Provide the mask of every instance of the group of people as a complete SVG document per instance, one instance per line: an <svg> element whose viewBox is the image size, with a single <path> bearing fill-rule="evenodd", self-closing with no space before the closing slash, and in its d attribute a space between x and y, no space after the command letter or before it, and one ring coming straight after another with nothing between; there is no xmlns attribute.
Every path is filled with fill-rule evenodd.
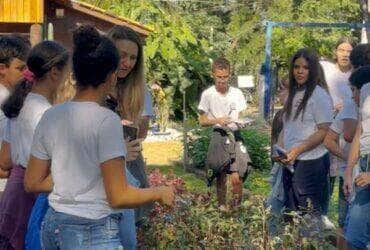
<svg viewBox="0 0 370 250"><path fill-rule="evenodd" d="M73 32L74 45L72 55L56 41L43 41L31 48L28 41L16 35L0 36L0 134L1 138L0 163L0 177L8 179L0 200L0 249L136 249L136 226L140 224L150 208L150 204L156 201L166 205L172 205L174 198L173 188L168 186L149 188L144 168L144 162L141 153L141 143L146 136L150 118L153 114L150 95L144 81L143 45L140 37L132 30L125 27L115 26L106 35L102 35L92 26L82 25ZM56 103L56 99L71 70L75 81L73 98L62 103ZM139 128L137 138L124 140L123 125Z"/></svg>
<svg viewBox="0 0 370 250"><path fill-rule="evenodd" d="M355 45L350 38L341 38L336 45L334 53L334 62L319 59L318 55L313 49L305 48L298 50L291 59L289 69L289 76L280 83L278 96L283 108L276 113L272 125L272 157L274 164L272 171L272 190L267 201L267 205L275 215L282 215L284 211L298 211L304 213L311 212L320 219L324 228L333 228L333 224L327 217L330 200L336 179L339 181L338 222L340 232L345 238L339 237L337 246L341 249L368 249L370 245L370 176L368 156L370 152L369 134L370 130L369 115L370 105L370 65L370 46L366 44ZM269 228L273 234L276 230L276 224L272 221Z"/></svg>
<svg viewBox="0 0 370 250"><path fill-rule="evenodd" d="M147 134L149 120L153 113L150 95L145 85L144 76L143 45L140 38L134 31L117 25L103 36L92 26L82 25L73 32L74 49L72 55L59 43L45 40L31 48L27 41L16 35L0 36L0 136L1 140L0 159L0 177L8 179L0 200L0 249L136 249L136 227L147 213L152 202L157 201L170 206L175 198L172 187L149 188L140 145ZM315 50L306 48L298 50L291 59L288 77L279 85L279 99L284 107L273 117L272 136L273 152L273 186L267 204L277 216L287 210L306 212L311 211L327 225L331 223L326 217L335 180L339 180L338 223L347 241L339 240L339 247L349 246L354 249L370 248L370 65L370 46L362 44L355 46L350 38L340 39L335 48L335 62L320 60ZM199 105L199 124L214 127L206 162L211 177L216 178L217 196L220 207L225 205L227 173L231 176L232 191L238 204L242 198L242 187L252 164L239 130L247 123L240 119L247 106L243 92L229 84L231 71L229 61L220 57L212 63L212 74L215 84L202 93ZM75 91L73 99L56 104L56 96L72 70L75 83ZM138 127L138 138L124 140L123 125ZM269 231L275 231L272 224Z"/></svg>

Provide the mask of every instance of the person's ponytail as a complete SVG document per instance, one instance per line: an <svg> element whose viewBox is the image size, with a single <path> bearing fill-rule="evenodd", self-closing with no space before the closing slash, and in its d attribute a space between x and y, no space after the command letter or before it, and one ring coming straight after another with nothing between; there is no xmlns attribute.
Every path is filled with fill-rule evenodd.
<svg viewBox="0 0 370 250"><path fill-rule="evenodd" d="M18 116L23 106L24 101L31 90L33 84L37 84L36 81L42 78L54 67L61 69L68 63L69 56L67 51L64 47L57 43L53 41L43 41L32 48L29 54L27 61L27 65L28 69L23 73L24 77L15 87L13 92L3 104L1 107L6 117L13 118Z"/></svg>
<svg viewBox="0 0 370 250"><path fill-rule="evenodd" d="M3 104L2 107L1 107L6 117L10 119L18 116L23 106L24 101L26 98L29 92L31 91L33 83L25 79L22 79L15 87L14 91L13 92L7 99Z"/></svg>

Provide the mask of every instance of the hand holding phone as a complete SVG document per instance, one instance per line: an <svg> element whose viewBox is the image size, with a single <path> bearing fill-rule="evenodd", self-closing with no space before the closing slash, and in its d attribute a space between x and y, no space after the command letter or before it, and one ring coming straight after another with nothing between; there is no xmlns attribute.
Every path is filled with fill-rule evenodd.
<svg viewBox="0 0 370 250"><path fill-rule="evenodd" d="M132 125L123 125L124 139L130 141L136 140L138 137L138 128Z"/></svg>
<svg viewBox="0 0 370 250"><path fill-rule="evenodd" d="M287 157L287 151L278 145L276 144L274 144L273 147L273 149L281 159L286 159Z"/></svg>

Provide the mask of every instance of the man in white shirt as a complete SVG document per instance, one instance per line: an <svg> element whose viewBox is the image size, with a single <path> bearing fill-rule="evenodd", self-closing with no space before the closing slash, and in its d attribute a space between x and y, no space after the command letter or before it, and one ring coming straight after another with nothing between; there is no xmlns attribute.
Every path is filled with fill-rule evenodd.
<svg viewBox="0 0 370 250"><path fill-rule="evenodd" d="M236 150L235 162L231 164L229 169L222 171L216 175L217 181L217 196L219 204L221 205L225 204L226 194L226 174L231 174L232 191L240 202L242 194L243 179L245 179L248 168L248 164L250 160L249 156L244 146L240 141L241 137L237 125L233 122L238 120L239 114L247 108L246 100L240 89L230 86L229 87L230 65L229 61L223 58L218 58L213 62L212 69L212 74L215 84L207 89L202 93L200 102L198 106L199 114L199 123L203 126L212 126L216 128L228 127L228 130L234 131L236 142L235 152ZM246 161L240 160L243 156Z"/></svg>
<svg viewBox="0 0 370 250"><path fill-rule="evenodd" d="M351 53L354 46L354 42L349 38L344 37L344 38L339 39L336 45L334 54L335 56L335 64L327 61L320 61L321 65L324 71L325 77L333 103L336 113L342 109L344 100L351 99L352 93L350 88L348 79L352 72L352 66L349 57Z"/></svg>

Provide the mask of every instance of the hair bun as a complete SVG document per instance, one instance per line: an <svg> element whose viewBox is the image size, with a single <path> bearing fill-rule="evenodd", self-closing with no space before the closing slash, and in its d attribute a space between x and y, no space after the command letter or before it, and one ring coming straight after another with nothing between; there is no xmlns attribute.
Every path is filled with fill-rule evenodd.
<svg viewBox="0 0 370 250"><path fill-rule="evenodd" d="M91 51L95 49L99 45L101 41L101 37L99 33L93 26L89 25L83 25L79 27L73 32L73 40L75 47L75 49L86 51Z"/></svg>

